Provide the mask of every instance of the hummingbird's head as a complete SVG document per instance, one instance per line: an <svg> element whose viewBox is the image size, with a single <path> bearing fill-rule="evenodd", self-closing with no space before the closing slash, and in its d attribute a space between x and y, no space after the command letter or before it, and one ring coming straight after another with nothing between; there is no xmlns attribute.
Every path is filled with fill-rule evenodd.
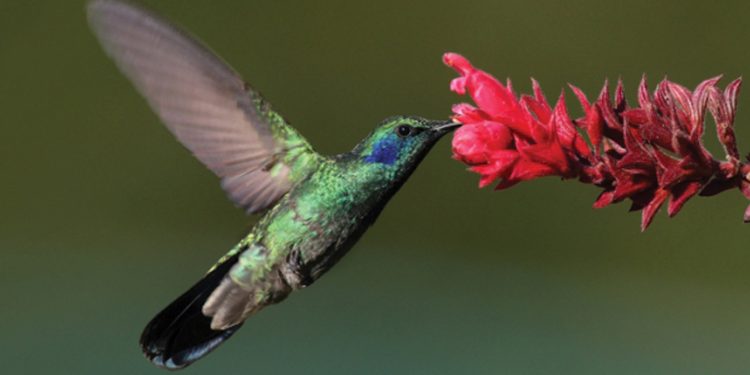
<svg viewBox="0 0 750 375"><path fill-rule="evenodd" d="M400 175L407 175L414 169L440 138L460 125L451 121L433 121L414 116L394 116L385 120L366 138L352 151L362 162L379 166L387 172L391 172Z"/></svg>

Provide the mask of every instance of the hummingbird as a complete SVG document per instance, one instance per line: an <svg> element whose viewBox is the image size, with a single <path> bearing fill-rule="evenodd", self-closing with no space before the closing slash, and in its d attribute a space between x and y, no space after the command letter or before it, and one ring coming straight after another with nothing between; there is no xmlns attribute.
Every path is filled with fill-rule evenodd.
<svg viewBox="0 0 750 375"><path fill-rule="evenodd" d="M263 213L255 226L195 284L155 316L146 326L140 338L140 344L145 356L157 366L169 369L184 368L210 352L235 333L248 318L265 307L282 301L293 291L309 286L337 263L375 221L389 200L400 188L440 138L460 125L450 121L432 121L414 116L396 116L387 118L349 152L331 156L321 155L234 70L201 42L149 10L130 3L116 0L93 0L87 6L89 24L105 51L141 94L168 129L195 157L220 178L222 187L232 202L250 214Z"/></svg>

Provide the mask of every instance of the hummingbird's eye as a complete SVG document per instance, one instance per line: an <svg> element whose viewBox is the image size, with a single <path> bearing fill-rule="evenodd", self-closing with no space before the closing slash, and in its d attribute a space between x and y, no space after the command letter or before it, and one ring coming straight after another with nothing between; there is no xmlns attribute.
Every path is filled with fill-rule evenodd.
<svg viewBox="0 0 750 375"><path fill-rule="evenodd" d="M396 131L399 137L405 137L411 134L413 130L414 129L410 126L406 125L401 125L396 128Z"/></svg>

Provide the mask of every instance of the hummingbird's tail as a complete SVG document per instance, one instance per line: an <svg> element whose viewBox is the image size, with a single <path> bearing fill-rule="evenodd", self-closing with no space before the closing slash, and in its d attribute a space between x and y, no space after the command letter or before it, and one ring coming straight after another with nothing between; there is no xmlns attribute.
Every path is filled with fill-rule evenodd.
<svg viewBox="0 0 750 375"><path fill-rule="evenodd" d="M173 370L186 367L210 352L228 338L241 327L241 323L222 330L211 330L211 318L206 316L202 312L202 307L210 295L219 285L224 277L236 262L238 255L234 255L219 265L202 279L153 318L148 324L141 335L140 342L141 348L148 359L158 366Z"/></svg>

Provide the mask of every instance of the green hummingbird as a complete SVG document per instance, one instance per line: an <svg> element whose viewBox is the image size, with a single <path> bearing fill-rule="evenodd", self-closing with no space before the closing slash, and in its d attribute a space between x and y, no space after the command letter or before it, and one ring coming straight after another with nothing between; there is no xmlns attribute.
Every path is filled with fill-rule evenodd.
<svg viewBox="0 0 750 375"><path fill-rule="evenodd" d="M249 234L215 264L205 276L153 318L143 331L140 344L146 356L157 366L173 369L183 368L207 354L236 332L247 318L267 306L282 301L293 291L310 285L333 266L358 240L439 139L459 125L448 121L430 121L414 116L389 117L349 152L329 157L316 153L304 138L294 129L230 67L201 43L154 13L129 3L113 0L93 0L87 7L89 23L106 52L145 98L166 126L186 148L221 179L221 185L231 200L250 214L265 212Z"/></svg>

